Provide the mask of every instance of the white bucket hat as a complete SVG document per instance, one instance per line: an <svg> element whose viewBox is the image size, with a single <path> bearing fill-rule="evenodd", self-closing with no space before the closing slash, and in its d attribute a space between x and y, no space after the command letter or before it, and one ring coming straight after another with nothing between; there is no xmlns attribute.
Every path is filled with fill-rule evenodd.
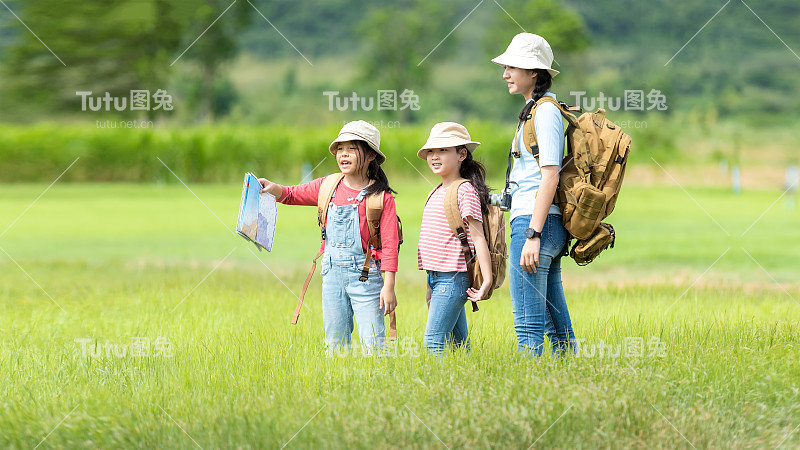
<svg viewBox="0 0 800 450"><path fill-rule="evenodd" d="M560 72L551 67L554 59L552 50L548 42L542 37L538 35L530 33L520 33L515 36L504 53L491 60L498 65L515 67L525 69L546 69L553 77Z"/></svg>
<svg viewBox="0 0 800 450"><path fill-rule="evenodd" d="M379 165L383 163L386 159L385 155L379 150L380 142L380 133L378 129L369 123L362 120L350 122L344 125L337 138L333 141L329 147L329 151L335 156L336 152L336 144L342 142L358 140L363 141L378 154L376 160Z"/></svg>
<svg viewBox="0 0 800 450"><path fill-rule="evenodd" d="M472 141L467 130L463 125L452 122L443 122L435 124L432 128L428 139L424 146L417 153L418 157L425 160L427 159L424 151L431 149L438 149L450 147L465 146L469 152L473 152L481 143Z"/></svg>

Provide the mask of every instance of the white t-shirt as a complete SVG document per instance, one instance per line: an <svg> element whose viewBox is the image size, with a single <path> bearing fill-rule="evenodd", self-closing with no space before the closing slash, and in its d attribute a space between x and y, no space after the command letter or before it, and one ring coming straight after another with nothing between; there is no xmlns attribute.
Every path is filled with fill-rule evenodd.
<svg viewBox="0 0 800 450"><path fill-rule="evenodd" d="M510 214L510 220L523 215L532 215L534 210L535 197L541 183L541 174L539 165L544 166L557 166L560 172L565 148L565 141L563 123L561 114L557 107L549 102L537 106L538 109L534 118L534 123L539 151L539 164L526 147L523 137L522 123L517 131L517 144L521 157L514 159L513 165L510 175L510 181L517 183L511 185L511 192L512 198ZM558 206L554 204L550 207L549 214L561 214ZM549 92L544 95L555 98L554 94Z"/></svg>

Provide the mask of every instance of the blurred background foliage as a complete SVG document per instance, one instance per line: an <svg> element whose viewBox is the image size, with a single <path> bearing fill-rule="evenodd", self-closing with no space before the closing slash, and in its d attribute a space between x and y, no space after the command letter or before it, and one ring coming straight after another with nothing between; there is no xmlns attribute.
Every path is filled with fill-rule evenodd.
<svg viewBox="0 0 800 450"><path fill-rule="evenodd" d="M214 158L228 158L238 174L242 164L266 155L274 165L292 151L287 166L314 160L342 123L357 119L379 121L387 145L412 156L434 122L450 120L466 123L491 155L502 155L522 100L507 94L499 67L488 61L503 51L513 36L523 30L544 35L553 46L559 74L552 89L560 99L574 104L576 91L622 98L625 90L658 91L666 97L667 111L616 111L611 118L644 123L643 127L630 130L640 153L636 160L694 161L699 153L708 161L735 159L770 135L769 130L782 130L771 143L781 148L776 163L796 163L795 134L784 131L795 124L800 105L799 60L793 49L800 48L800 30L796 26L800 3L778 0L763 4L677 1L496 0L483 2L402 0L296 2L288 0L94 0L75 3L52 0L6 0L8 8L0 8L0 74L0 158L9 163L0 175L6 182L36 178L17 168L53 154L70 161L69 155L94 154L99 161L120 161L120 166L86 176L90 179L116 178L111 173L126 172L124 179L151 180L146 168L131 169L130 162L149 153L171 155L199 168ZM82 111L78 90L123 97L137 89L166 89L173 99L172 111ZM419 109L373 110L329 108L329 91L340 97L376 98L378 90L412 91L419 98ZM96 121L154 120L155 128L147 130L109 130L96 126ZM227 180L226 162L220 168L197 174L197 180ZM36 35L24 27L10 11L14 12Z"/></svg>

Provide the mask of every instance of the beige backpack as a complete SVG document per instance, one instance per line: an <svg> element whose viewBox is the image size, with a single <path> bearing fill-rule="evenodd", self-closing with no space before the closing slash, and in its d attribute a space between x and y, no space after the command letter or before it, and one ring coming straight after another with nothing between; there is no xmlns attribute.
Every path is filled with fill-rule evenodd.
<svg viewBox="0 0 800 450"><path fill-rule="evenodd" d="M489 204L488 213L482 215L483 231L488 245L492 269L493 282L486 294L485 299L489 299L494 290L501 286L505 278L507 254L507 248L505 240L505 231L504 212L495 206ZM444 203L445 214L452 232L460 241L467 265L470 286L475 289L479 289L484 281L478 260L477 255L473 255L468 243L467 236L458 206L457 196L460 185L468 180L461 178L452 183L448 188L445 194ZM478 311L479 309L476 303L472 302L473 311ZM428 194L428 200L440 185Z"/></svg>
<svg viewBox="0 0 800 450"><path fill-rule="evenodd" d="M368 240L368 245L377 250L382 248L380 230L380 222L384 200L385 191L366 196L366 217L370 236ZM334 191L345 176L341 172L327 176L322 182L318 197L318 223L321 230L322 240L326 240L325 226L327 219L328 208ZM296 325L302 307L305 295L316 268L317 260L324 253L321 248L312 261L312 266L304 283L291 323ZM359 281L367 281L370 266L371 254L368 248ZM390 340L397 340L397 329L395 311L390 313ZM397 216L399 244L403 243L402 223Z"/></svg>
<svg viewBox="0 0 800 450"><path fill-rule="evenodd" d="M569 124L565 134L567 141L567 152L563 160L559 183L554 202L558 204L561 211L564 227L577 241L570 251L570 256L580 265L587 265L604 250L614 245L615 231L611 225L602 222L613 210L617 201L630 150L631 138L618 126L606 119L604 108L592 113L585 113L576 118L574 112L581 112L581 108L571 107L547 95L535 102L523 125L523 135L528 151L539 161L539 153L534 124L534 119L537 107L546 102L554 104Z"/></svg>

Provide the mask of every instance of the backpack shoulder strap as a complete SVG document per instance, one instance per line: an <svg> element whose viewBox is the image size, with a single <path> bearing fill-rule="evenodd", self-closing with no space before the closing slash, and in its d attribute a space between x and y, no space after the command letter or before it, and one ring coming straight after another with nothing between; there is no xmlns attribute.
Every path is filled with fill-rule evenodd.
<svg viewBox="0 0 800 450"><path fill-rule="evenodd" d="M577 126L577 119L573 113L580 112L582 108L575 106L569 106L563 102L559 102L551 96L545 95L535 102L535 106L532 108L523 125L523 137L526 143L526 148L535 158L538 165L539 161L539 155L538 142L536 137L535 124L535 115L538 107L545 103L550 103L555 105L563 117L573 126Z"/></svg>
<svg viewBox="0 0 800 450"><path fill-rule="evenodd" d="M468 180L462 178L453 182L449 187L445 195L444 204L445 214L451 229L460 242L467 267L468 280L472 281L474 279L473 274L474 269L473 258L463 220L458 205L458 190L463 183L468 182ZM473 301L473 311L477 311L477 306Z"/></svg>
<svg viewBox="0 0 800 450"><path fill-rule="evenodd" d="M433 194L437 189L441 187L441 183L435 187L428 193L425 204L427 204L427 203Z"/></svg>
<svg viewBox="0 0 800 450"><path fill-rule="evenodd" d="M453 182L448 188L445 194L444 205L445 214L452 232L457 236L464 231L464 227L460 212L458 205L458 191L461 184L469 181L462 178Z"/></svg>
<svg viewBox="0 0 800 450"><path fill-rule="evenodd" d="M317 205L318 207L318 224L323 231L323 241L325 238L324 233L327 217L328 207L334 191L344 177L344 173L337 173L325 177L320 188Z"/></svg>
<svg viewBox="0 0 800 450"><path fill-rule="evenodd" d="M366 218L369 230L370 240L380 234L380 222L382 214L384 201L385 191L381 191L381 192L370 195L366 197ZM375 248L380 248L380 241Z"/></svg>
<svg viewBox="0 0 800 450"><path fill-rule="evenodd" d="M385 196L385 190L379 193L373 194L366 197L366 217L370 235L368 245L376 249L382 248L380 233L380 224ZM393 310L390 314L389 335L390 340L397 340L397 333L396 316ZM371 254L368 248L363 268L362 269L362 278L367 279Z"/></svg>

